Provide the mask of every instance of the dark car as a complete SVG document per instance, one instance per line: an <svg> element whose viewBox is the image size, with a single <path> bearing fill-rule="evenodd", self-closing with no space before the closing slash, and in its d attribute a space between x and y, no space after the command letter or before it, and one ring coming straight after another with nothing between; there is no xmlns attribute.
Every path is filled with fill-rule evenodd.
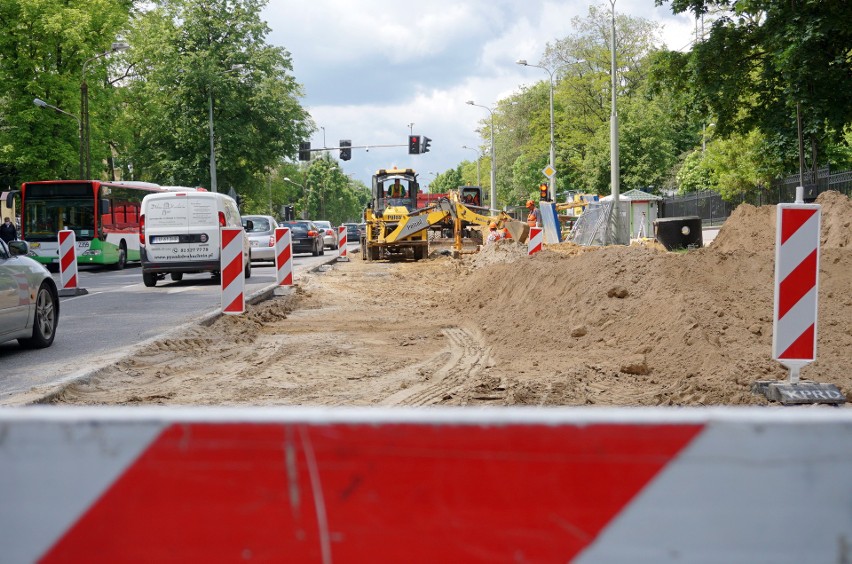
<svg viewBox="0 0 852 564"><path fill-rule="evenodd" d="M281 223L279 227L286 227L290 229L292 242L293 254L304 253L310 253L314 256L324 255L324 246L323 231L311 221L301 220L295 221L286 221Z"/></svg>
<svg viewBox="0 0 852 564"><path fill-rule="evenodd" d="M358 242L362 231L361 230L359 224L355 223L345 223L347 234L347 243Z"/></svg>

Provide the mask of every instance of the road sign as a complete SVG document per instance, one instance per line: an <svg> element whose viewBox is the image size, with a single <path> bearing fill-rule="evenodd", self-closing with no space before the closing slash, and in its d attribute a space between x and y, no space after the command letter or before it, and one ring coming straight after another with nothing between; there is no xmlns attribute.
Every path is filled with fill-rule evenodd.
<svg viewBox="0 0 852 564"><path fill-rule="evenodd" d="M557 171L556 170L551 164L548 164L542 171L542 172L546 177L551 178L555 175Z"/></svg>

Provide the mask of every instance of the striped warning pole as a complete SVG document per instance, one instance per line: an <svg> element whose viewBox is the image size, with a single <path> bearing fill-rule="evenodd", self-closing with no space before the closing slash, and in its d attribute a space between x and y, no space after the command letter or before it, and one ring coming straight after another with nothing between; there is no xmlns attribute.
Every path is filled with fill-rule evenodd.
<svg viewBox="0 0 852 564"><path fill-rule="evenodd" d="M338 245L339 253L338 260L348 260L347 251L347 231L346 226L340 225L342 226L338 226Z"/></svg>
<svg viewBox="0 0 852 564"><path fill-rule="evenodd" d="M532 255L542 250L543 238L543 228L539 227L530 227L529 239L528 244L528 255Z"/></svg>
<svg viewBox="0 0 852 564"><path fill-rule="evenodd" d="M61 290L73 292L76 291L78 284L78 270L76 256L76 238L74 230L59 230L58 235L60 266L60 280Z"/></svg>
<svg viewBox="0 0 852 564"><path fill-rule="evenodd" d="M234 227L221 227L221 242L220 264L221 276L221 294L222 312L226 314L241 314L245 312L245 295L244 291L245 279L243 250L244 244L244 232L242 228Z"/></svg>
<svg viewBox="0 0 852 564"><path fill-rule="evenodd" d="M790 384L798 383L800 368L815 360L817 336L817 306L819 271L819 243L821 220L821 206L817 204L804 204L801 198L802 188L797 186L797 199L795 204L780 204L777 207L774 300L773 344L773 357L790 370Z"/></svg>
<svg viewBox="0 0 852 564"><path fill-rule="evenodd" d="M292 236L289 227L280 227L275 229L275 259L277 275L277 284L280 286L293 286L292 251Z"/></svg>

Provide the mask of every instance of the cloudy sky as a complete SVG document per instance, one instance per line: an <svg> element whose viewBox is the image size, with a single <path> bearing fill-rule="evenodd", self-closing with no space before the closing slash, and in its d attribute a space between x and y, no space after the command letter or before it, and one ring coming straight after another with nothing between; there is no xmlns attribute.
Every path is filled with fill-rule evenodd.
<svg viewBox="0 0 852 564"><path fill-rule="evenodd" d="M369 150L356 148L350 161L341 163L343 171L368 185L376 169L396 166L416 169L424 186L435 176L465 160L474 160L478 154L461 146L478 147L482 144L476 131L489 112L465 103L468 99L487 107L525 86L550 78L544 70L519 66L514 61L526 58L532 65L539 62L546 45L571 34L571 19L575 16L585 17L593 0L427 0L418 3L395 0L314 0L296 3L291 0L270 0L263 15L272 30L267 42L286 48L292 55L295 76L306 92L302 102L320 128L310 141L313 148L338 146L339 139L351 139L353 146L373 146ZM661 22L663 42L673 50L688 46L695 24L689 15L672 16L668 5L656 8L653 0L616 0L616 11ZM432 138L431 151L423 155L408 155L406 146L410 123L414 133ZM609 0L597 4L610 10ZM378 147L397 144L402 147Z"/></svg>

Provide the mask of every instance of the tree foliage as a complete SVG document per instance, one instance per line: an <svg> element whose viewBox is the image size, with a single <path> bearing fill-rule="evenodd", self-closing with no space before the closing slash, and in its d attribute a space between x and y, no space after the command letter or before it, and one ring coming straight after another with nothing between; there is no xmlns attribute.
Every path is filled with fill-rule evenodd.
<svg viewBox="0 0 852 564"><path fill-rule="evenodd" d="M265 2L258 0L159 0L153 9L141 13L134 21L130 36L137 63L135 76L129 87L127 118L135 134L127 149L127 165L137 177L184 185L210 185L210 137L213 130L217 180L223 191L232 186L239 194L250 189L260 171L276 166L283 157L295 156L299 140L308 136L313 127L308 115L298 102L302 90L291 74L292 66L289 54L282 48L265 44L268 27L259 17Z"/></svg>

